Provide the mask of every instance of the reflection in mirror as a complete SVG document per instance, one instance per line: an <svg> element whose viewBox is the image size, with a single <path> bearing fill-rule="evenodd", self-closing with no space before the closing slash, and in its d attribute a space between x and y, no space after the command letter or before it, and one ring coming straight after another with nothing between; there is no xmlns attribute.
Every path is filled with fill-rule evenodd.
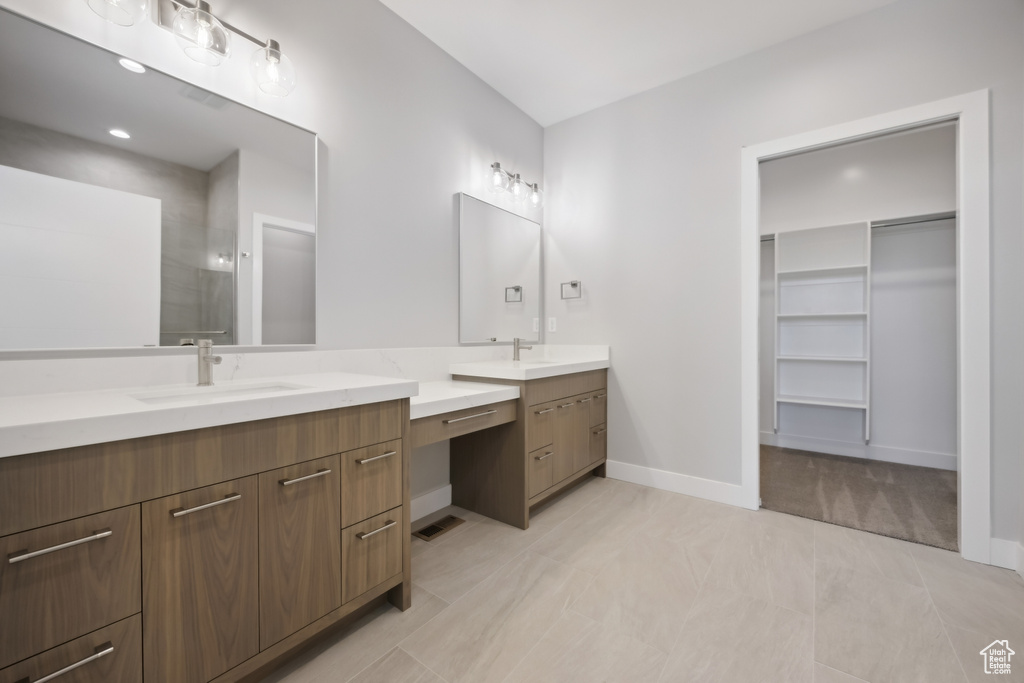
<svg viewBox="0 0 1024 683"><path fill-rule="evenodd" d="M148 68L141 73L119 63L119 56L0 9L0 59L4 65L3 96L0 100L0 349L43 349L178 345L182 338L211 338L217 344L311 344L315 341L316 135Z"/></svg>
<svg viewBox="0 0 1024 683"><path fill-rule="evenodd" d="M539 341L539 328L541 288L540 269L541 231L539 224L464 194L459 194L460 265L460 343L510 342L516 337L529 341Z"/></svg>

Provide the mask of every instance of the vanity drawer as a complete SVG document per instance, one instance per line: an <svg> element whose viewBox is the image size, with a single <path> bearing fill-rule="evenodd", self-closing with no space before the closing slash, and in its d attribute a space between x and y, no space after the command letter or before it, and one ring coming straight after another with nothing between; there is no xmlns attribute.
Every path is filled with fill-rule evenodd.
<svg viewBox="0 0 1024 683"><path fill-rule="evenodd" d="M342 570L343 602L348 602L385 581L401 573L403 569L403 508L399 507L342 530Z"/></svg>
<svg viewBox="0 0 1024 683"><path fill-rule="evenodd" d="M341 528L349 526L402 504L403 457L401 440L399 439L342 454L341 491Z"/></svg>
<svg viewBox="0 0 1024 683"><path fill-rule="evenodd" d="M134 505L0 538L0 649L0 667L9 665L139 612L141 608L141 589L140 508Z"/></svg>
<svg viewBox="0 0 1024 683"><path fill-rule="evenodd" d="M607 419L607 389L601 389L591 393L590 412L590 426L594 427L605 423Z"/></svg>
<svg viewBox="0 0 1024 683"><path fill-rule="evenodd" d="M528 456L529 480L529 498L535 496L551 487L554 482L553 478L554 450L550 445L531 452Z"/></svg>
<svg viewBox="0 0 1024 683"><path fill-rule="evenodd" d="M607 428L606 424L601 424L590 428L589 451L589 455L590 465L606 459L607 453Z"/></svg>
<svg viewBox="0 0 1024 683"><path fill-rule="evenodd" d="M411 420L409 433L413 448L450 439L499 425L515 421L517 416L516 400L510 400Z"/></svg>
<svg viewBox="0 0 1024 683"><path fill-rule="evenodd" d="M75 666L55 679L62 683L137 683L142 681L141 615L137 614L128 618L59 646L0 671L0 683L19 683L25 681L38 681L59 671Z"/></svg>
<svg viewBox="0 0 1024 683"><path fill-rule="evenodd" d="M554 401L528 407L527 440L527 451L533 451L553 443L554 435L555 415L558 406L562 401Z"/></svg>

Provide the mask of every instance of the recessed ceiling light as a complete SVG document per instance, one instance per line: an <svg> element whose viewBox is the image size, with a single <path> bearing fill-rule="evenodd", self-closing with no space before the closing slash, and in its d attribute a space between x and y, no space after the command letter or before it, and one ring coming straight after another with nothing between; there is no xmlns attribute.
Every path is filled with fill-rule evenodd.
<svg viewBox="0 0 1024 683"><path fill-rule="evenodd" d="M144 66L137 62L126 58L121 58L117 61L122 67L134 73L139 73L137 74L145 73L146 69Z"/></svg>
<svg viewBox="0 0 1024 683"><path fill-rule="evenodd" d="M121 129L112 129L108 132L113 136L123 139L128 139L131 137L129 133Z"/></svg>

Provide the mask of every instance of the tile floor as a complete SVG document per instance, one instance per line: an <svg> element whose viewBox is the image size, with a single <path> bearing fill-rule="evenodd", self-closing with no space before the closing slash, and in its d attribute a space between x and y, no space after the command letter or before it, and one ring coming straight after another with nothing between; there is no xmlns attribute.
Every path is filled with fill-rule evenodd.
<svg viewBox="0 0 1024 683"><path fill-rule="evenodd" d="M432 543L413 538L414 607L403 613L389 606L380 607L347 632L311 650L269 678L264 683L451 683L682 682L686 681L812 683L988 681L979 651L993 641L1006 639L1021 653L1012 674L996 680L1024 681L1024 581L1014 572L968 562L951 552L762 510L756 513L615 480L594 478L536 513L528 531L521 531L457 508L448 508L468 521Z"/></svg>

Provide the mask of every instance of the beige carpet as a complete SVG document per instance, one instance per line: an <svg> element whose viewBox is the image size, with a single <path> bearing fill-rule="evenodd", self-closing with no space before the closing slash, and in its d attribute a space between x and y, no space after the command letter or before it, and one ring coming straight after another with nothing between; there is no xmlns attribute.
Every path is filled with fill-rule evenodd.
<svg viewBox="0 0 1024 683"><path fill-rule="evenodd" d="M762 445L760 475L762 506L767 509L946 549L958 552L957 515L957 472L766 446Z"/></svg>

